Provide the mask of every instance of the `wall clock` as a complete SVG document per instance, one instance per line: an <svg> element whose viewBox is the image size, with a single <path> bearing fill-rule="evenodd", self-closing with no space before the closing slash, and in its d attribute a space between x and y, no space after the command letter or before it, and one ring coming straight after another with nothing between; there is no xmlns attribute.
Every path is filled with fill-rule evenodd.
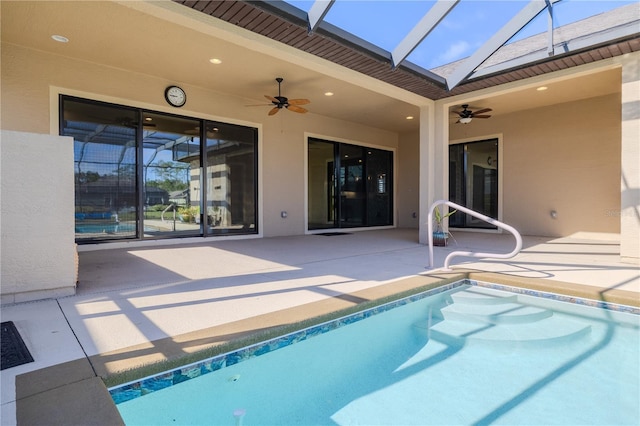
<svg viewBox="0 0 640 426"><path fill-rule="evenodd" d="M177 86L173 85L169 86L165 89L165 98L168 103L172 106L177 107L182 107L186 102L186 94L184 90Z"/></svg>

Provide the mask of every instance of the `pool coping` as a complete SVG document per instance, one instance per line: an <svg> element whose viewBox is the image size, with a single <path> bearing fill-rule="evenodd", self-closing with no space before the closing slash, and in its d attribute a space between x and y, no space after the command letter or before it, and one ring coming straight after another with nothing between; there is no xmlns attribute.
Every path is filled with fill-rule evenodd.
<svg viewBox="0 0 640 426"><path fill-rule="evenodd" d="M365 309L462 280L492 283L628 306L640 307L640 300L637 293L618 289L605 289L557 281L517 277L501 274L458 269L453 272L433 272L400 279L367 289L229 323L154 341L152 345L144 344L79 359L16 376L16 415L18 424L62 424L105 425L124 424L107 388L139 379L227 352L347 315Z"/></svg>

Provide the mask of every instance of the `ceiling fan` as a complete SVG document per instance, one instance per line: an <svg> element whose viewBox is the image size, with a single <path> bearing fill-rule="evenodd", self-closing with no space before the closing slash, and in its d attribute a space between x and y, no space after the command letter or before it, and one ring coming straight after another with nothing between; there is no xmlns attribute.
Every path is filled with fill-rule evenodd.
<svg viewBox="0 0 640 426"><path fill-rule="evenodd" d="M278 84L278 96L274 97L273 96L265 95L265 97L272 103L266 105L273 105L273 108L269 111L268 115L271 116L276 114L283 108L299 113L304 113L308 112L308 110L299 106L302 105L309 104L311 100L305 99L289 99L281 95L281 84L283 80L282 76L275 79Z"/></svg>
<svg viewBox="0 0 640 426"><path fill-rule="evenodd" d="M460 111L452 111L451 114L459 114L459 119L455 122L458 123L467 124L471 122L473 118L479 118L484 119L492 117L483 113L492 111L492 109L488 108L481 109L474 112L468 109L469 105L467 104L460 105L463 109Z"/></svg>

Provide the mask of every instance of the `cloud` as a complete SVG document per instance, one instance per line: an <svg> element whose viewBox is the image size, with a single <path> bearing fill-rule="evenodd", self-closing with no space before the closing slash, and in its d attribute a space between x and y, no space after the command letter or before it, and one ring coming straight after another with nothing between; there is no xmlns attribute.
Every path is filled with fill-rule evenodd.
<svg viewBox="0 0 640 426"><path fill-rule="evenodd" d="M469 55L467 54L471 49L471 45L466 41L462 40L454 43L448 47L448 49L437 57L436 62L443 64L449 63Z"/></svg>

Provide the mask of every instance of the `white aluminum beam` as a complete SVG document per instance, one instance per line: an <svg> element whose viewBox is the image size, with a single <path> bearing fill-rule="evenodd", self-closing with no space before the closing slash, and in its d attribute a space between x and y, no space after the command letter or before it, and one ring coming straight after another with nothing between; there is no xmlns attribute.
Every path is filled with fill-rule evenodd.
<svg viewBox="0 0 640 426"><path fill-rule="evenodd" d="M392 53L392 67L396 69L417 46L441 21L454 7L458 4L459 0L438 0L416 25L396 47Z"/></svg>
<svg viewBox="0 0 640 426"><path fill-rule="evenodd" d="M335 0L316 0L310 9L308 13L308 30L309 34L316 30L326 15L333 4Z"/></svg>
<svg viewBox="0 0 640 426"><path fill-rule="evenodd" d="M569 54L614 40L632 37L638 33L637 29L640 21L636 20L614 28L605 30L595 34L573 40L569 40L556 43L554 50L561 54ZM504 72L510 69L546 61L549 57L546 50L541 45L540 49L518 58L480 69L472 73L469 78L470 80L489 76L493 74Z"/></svg>
<svg viewBox="0 0 640 426"><path fill-rule="evenodd" d="M449 90L455 87L472 73L481 64L532 20L547 7L546 0L532 0L515 16L497 32L479 49L471 56L465 60L463 64L455 70L447 81L447 85ZM549 0L551 4L561 0Z"/></svg>
<svg viewBox="0 0 640 426"><path fill-rule="evenodd" d="M554 49L554 23L553 4L550 0L546 0L547 6L548 16L547 21L548 29L547 27L548 43L547 52L548 56L552 56L555 54Z"/></svg>

